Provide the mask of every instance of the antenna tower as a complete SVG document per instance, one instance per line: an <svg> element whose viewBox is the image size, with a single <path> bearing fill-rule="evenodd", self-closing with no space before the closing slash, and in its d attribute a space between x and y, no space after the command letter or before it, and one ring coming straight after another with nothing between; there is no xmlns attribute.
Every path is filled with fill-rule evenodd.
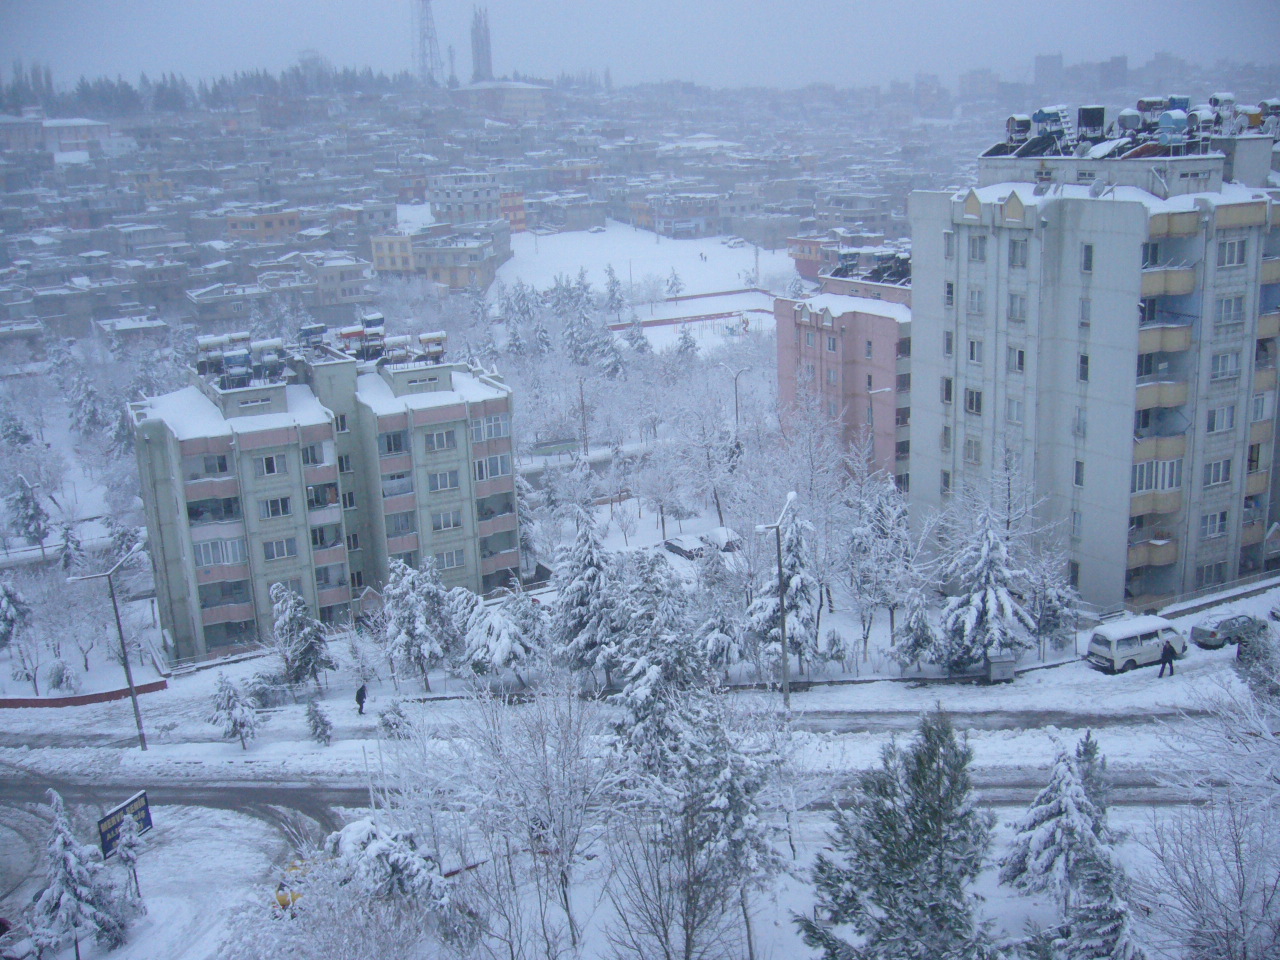
<svg viewBox="0 0 1280 960"><path fill-rule="evenodd" d="M432 86L441 84L443 80L443 67L437 37L432 7L432 0L411 0L413 7L415 45L414 50L414 66L420 82L425 86Z"/></svg>

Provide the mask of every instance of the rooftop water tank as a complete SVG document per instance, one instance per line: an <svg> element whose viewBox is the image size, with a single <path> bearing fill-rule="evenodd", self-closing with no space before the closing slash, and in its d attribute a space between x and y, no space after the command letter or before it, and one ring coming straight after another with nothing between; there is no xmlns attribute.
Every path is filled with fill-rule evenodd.
<svg viewBox="0 0 1280 960"><path fill-rule="evenodd" d="M1158 126L1162 133L1179 133L1185 131L1188 125L1188 116L1183 110L1166 110L1159 115Z"/></svg>
<svg viewBox="0 0 1280 960"><path fill-rule="evenodd" d="M1134 131L1140 129L1142 125L1142 117L1138 110L1133 108L1126 108L1121 110L1117 116L1117 124L1119 129L1123 131Z"/></svg>

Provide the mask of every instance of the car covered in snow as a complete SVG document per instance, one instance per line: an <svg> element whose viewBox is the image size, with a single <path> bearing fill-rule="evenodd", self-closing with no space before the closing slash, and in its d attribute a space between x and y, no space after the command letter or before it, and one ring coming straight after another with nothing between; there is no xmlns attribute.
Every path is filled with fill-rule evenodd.
<svg viewBox="0 0 1280 960"><path fill-rule="evenodd" d="M703 556L707 549L707 545L702 539L690 534L686 534L670 538L664 541L663 545L666 550L686 559L694 560Z"/></svg>
<svg viewBox="0 0 1280 960"><path fill-rule="evenodd" d="M1093 667L1112 673L1127 672L1137 667L1158 664L1165 640L1171 641L1178 658L1184 657L1188 646L1187 638L1179 632L1171 621L1155 615L1147 615L1104 622L1096 628L1089 642L1086 659Z"/></svg>
<svg viewBox="0 0 1280 960"><path fill-rule="evenodd" d="M706 533L702 534L700 538L705 545L719 551L729 553L736 552L743 547L743 539L729 527L716 527Z"/></svg>
<svg viewBox="0 0 1280 960"><path fill-rule="evenodd" d="M1194 626L1190 633L1191 642L1204 649L1220 649L1228 644L1235 644L1253 639L1269 631L1269 627L1264 620L1245 614L1224 613L1209 617Z"/></svg>

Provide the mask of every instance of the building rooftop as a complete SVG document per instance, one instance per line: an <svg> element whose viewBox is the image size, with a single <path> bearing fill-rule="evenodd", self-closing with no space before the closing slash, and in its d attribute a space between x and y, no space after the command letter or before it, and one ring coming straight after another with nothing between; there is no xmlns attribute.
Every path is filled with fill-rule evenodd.
<svg viewBox="0 0 1280 960"><path fill-rule="evenodd" d="M889 317L900 323L907 323L911 321L911 308L905 305L871 298L840 294L822 293L798 302L806 306L812 311L828 310L834 318L852 312L856 312Z"/></svg>

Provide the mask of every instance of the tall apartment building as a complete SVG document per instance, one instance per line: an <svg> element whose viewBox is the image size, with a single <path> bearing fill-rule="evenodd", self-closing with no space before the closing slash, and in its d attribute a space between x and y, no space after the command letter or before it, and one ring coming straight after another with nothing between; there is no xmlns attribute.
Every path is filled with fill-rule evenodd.
<svg viewBox="0 0 1280 960"><path fill-rule="evenodd" d="M286 346L279 340L250 342L247 334L202 338L190 387L131 405L136 424L138 458L161 621L179 658L203 655L268 636L272 622L271 585L290 583L323 622L345 622L385 581L393 558L415 566L432 557L446 585L487 592L507 584L520 571L510 430L512 392L498 376L464 363L444 362L444 334L384 338L381 328L362 324L342 329L333 343L313 329L304 332L307 343Z"/></svg>
<svg viewBox="0 0 1280 960"><path fill-rule="evenodd" d="M483 172L468 172L440 175L429 179L429 193L432 216L438 221L459 224L494 221L501 216L500 205L502 190L494 174Z"/></svg>
<svg viewBox="0 0 1280 960"><path fill-rule="evenodd" d="M1050 108L1008 120L1008 137L981 155L978 186L959 192L915 192L909 200L913 245L913 344L912 503L917 514L941 508L962 484L988 477L1008 453L1067 534L1071 575L1086 600L1105 607L1127 601L1140 604L1280 564L1280 541L1266 535L1280 511L1274 490L1277 337L1280 332L1280 232L1276 190L1267 188L1278 116L1264 119L1221 96L1192 110L1185 98L1141 102L1106 124L1103 107Z"/></svg>

